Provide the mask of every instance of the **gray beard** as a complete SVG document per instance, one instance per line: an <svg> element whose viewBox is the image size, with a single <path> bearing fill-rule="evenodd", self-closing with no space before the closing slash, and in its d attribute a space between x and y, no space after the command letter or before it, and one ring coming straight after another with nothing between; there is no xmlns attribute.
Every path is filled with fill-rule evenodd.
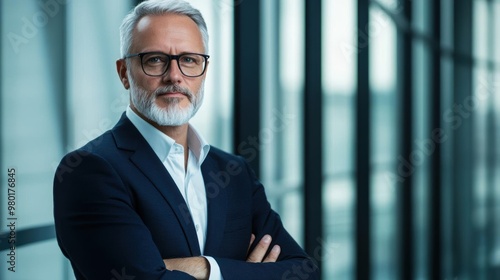
<svg viewBox="0 0 500 280"><path fill-rule="evenodd" d="M131 101L135 108L144 116L148 119L161 126L179 126L187 123L196 113L202 104L204 95L204 80L202 83L199 91L195 96L187 89L176 86L168 86L160 88L151 93L140 87L129 76L130 84ZM162 98L166 98L168 104L166 108L161 108L156 104L157 94L166 91L176 91L185 93L190 102L186 108L182 108L179 104L182 98L176 97L160 97Z"/></svg>

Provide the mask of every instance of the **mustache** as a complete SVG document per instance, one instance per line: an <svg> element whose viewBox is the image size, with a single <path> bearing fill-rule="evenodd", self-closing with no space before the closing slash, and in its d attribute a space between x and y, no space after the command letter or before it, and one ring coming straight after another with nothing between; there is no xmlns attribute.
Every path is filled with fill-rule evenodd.
<svg viewBox="0 0 500 280"><path fill-rule="evenodd" d="M158 88L152 93L155 96L168 92L176 92L184 94L191 102L194 97L194 96L190 90L186 88L182 87L178 85L168 85L170 86L166 86Z"/></svg>

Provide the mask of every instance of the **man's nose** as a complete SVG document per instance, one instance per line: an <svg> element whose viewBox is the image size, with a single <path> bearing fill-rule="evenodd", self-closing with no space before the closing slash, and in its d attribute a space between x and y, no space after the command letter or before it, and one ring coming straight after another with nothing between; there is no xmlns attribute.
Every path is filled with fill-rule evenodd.
<svg viewBox="0 0 500 280"><path fill-rule="evenodd" d="M180 70L179 65L177 59L172 59L169 64L166 72L163 78L166 83L176 84L180 84L183 75L181 71Z"/></svg>

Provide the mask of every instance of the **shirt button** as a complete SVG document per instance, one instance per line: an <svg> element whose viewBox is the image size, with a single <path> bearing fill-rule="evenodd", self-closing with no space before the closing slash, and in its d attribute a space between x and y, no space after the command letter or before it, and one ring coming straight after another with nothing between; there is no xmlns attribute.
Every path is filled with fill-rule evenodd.
<svg viewBox="0 0 500 280"><path fill-rule="evenodd" d="M199 225L197 223L195 227L197 232L198 230L199 232Z"/></svg>

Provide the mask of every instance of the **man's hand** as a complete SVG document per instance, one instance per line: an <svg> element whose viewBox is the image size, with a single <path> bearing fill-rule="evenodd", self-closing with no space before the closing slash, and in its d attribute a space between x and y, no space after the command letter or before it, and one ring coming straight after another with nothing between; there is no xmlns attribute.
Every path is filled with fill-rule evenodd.
<svg viewBox="0 0 500 280"><path fill-rule="evenodd" d="M267 256L265 256L268 249L270 245L272 240L271 236L266 234L259 242L252 252L251 251L247 259L247 262L257 263L266 262L275 262L279 256L281 249L279 245L274 245L272 249ZM251 236L249 248L255 240L255 235L253 233Z"/></svg>
<svg viewBox="0 0 500 280"><path fill-rule="evenodd" d="M203 257L186 257L188 258L183 258L165 259L163 260L168 270L175 270L182 271L189 274L199 280L207 280L210 274L210 266L207 259Z"/></svg>
<svg viewBox="0 0 500 280"><path fill-rule="evenodd" d="M210 266L208 260L203 257L189 257L185 258L164 259L163 260L168 270L175 270L182 271L189 274L199 280L207 280L210 274ZM281 251L279 244L274 246L266 257L266 253L271 243L272 239L270 235L265 235L259 242L252 252L251 251L246 261L248 262L257 263L276 262L276 261ZM249 247L252 245L256 238L253 233L251 236Z"/></svg>

